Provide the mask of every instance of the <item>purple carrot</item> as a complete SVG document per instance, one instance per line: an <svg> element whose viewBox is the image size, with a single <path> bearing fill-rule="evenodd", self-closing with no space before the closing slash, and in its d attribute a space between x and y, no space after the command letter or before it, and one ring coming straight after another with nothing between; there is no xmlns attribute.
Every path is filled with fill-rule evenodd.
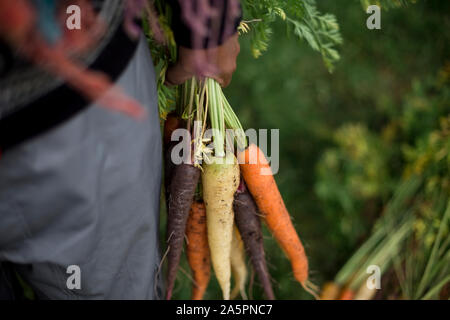
<svg viewBox="0 0 450 320"><path fill-rule="evenodd" d="M167 228L167 235L168 251L167 255L168 261L167 286L166 299L170 301L172 294L182 250L188 216L194 197L197 185L200 175L200 169L188 164L183 163L174 167L172 173L169 192Z"/></svg>
<svg viewBox="0 0 450 320"><path fill-rule="evenodd" d="M245 184L242 179L234 198L234 204L235 222L243 240L246 251L250 258L254 269L263 288L266 298L273 301L275 298L270 280L270 275L266 264L265 255L263 244L263 239L260 219L258 215L258 210L253 198L246 188Z"/></svg>
<svg viewBox="0 0 450 320"><path fill-rule="evenodd" d="M176 141L171 141L171 136L173 132L177 129L185 127L185 121L180 118L174 111L168 114L164 123L163 138L164 167L164 182L166 202L168 208L169 191L172 173L175 165L172 161L171 157L171 153L174 146L180 142Z"/></svg>

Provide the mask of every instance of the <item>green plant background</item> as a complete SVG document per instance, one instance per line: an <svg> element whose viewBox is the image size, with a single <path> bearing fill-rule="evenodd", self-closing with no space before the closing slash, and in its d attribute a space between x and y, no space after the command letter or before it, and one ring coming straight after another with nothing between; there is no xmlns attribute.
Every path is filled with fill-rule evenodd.
<svg viewBox="0 0 450 320"><path fill-rule="evenodd" d="M319 285L333 278L339 269L370 233L371 227L405 174L407 151L434 130L438 130L443 119L450 114L449 80L450 76L450 2L439 0L419 1L415 4L382 12L382 30L370 30L366 28L367 15L359 1L319 0L318 10L335 14L339 23L344 42L339 49L341 57L332 75L327 71L319 55L293 37L288 37L281 23L276 25L268 51L256 60L252 56L247 35L241 35L241 51L231 85L225 89L225 93L245 128L280 128L280 168L276 180L309 256L311 281ZM267 257L277 299L307 299L311 298L294 279L289 263L271 235L264 229ZM189 267L183 258L174 293L174 299L189 299L192 282L189 278ZM205 299L221 299L220 290L213 275ZM254 299L262 298L261 289L255 280L249 291ZM165 229L165 212L161 212L161 234Z"/></svg>

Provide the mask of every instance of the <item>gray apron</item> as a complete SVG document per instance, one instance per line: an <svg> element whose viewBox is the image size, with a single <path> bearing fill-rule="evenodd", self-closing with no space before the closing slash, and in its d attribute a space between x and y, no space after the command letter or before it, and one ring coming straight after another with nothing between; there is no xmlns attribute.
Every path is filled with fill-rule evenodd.
<svg viewBox="0 0 450 320"><path fill-rule="evenodd" d="M148 118L143 121L137 121L125 115L105 109L94 104L66 122L44 134L34 138L5 153L0 161L0 259L13 262L17 271L31 286L41 299L153 299L161 296L161 281L155 281L160 260L158 240L161 167L161 142L155 79L151 57L145 40L142 36L140 42L131 61L116 83L128 94L142 103L148 110ZM79 289L75 279L79 275Z"/></svg>

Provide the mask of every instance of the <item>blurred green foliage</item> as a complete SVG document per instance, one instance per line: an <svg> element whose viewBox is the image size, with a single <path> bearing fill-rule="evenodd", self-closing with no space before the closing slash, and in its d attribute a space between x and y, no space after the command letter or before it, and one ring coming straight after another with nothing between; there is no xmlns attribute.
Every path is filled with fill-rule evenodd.
<svg viewBox="0 0 450 320"><path fill-rule="evenodd" d="M342 43L342 38L339 31L339 26L334 15L327 13L323 14L317 9L315 0L290 1L280 0L247 0L241 1L243 10L243 23L253 23L250 29L251 38L250 42L252 51L254 57L258 57L269 48L273 32L272 23L280 20L284 22L288 32L293 34L297 38L307 43L314 50L320 53L327 68L332 71L336 62L340 59L336 46Z"/></svg>
<svg viewBox="0 0 450 320"><path fill-rule="evenodd" d="M381 30L367 30L366 25L367 16L359 1L321 0L318 4L320 11L336 15L344 41L340 49L341 61L336 64L334 74L329 73L318 54L292 37L287 36L282 24L275 25L269 50L255 60L252 55L250 41L244 34L241 38L241 51L232 84L224 91L245 128L280 128L280 171L275 177L310 259L311 280L320 285L331 279L369 233L373 224L402 177L412 170L420 174L420 161L409 161L413 158L425 157L422 162L449 151L448 142L443 150L425 141L433 138L432 132L440 128L444 117L450 113L449 85L450 69L450 2L438 0L418 1L414 4L382 12ZM265 243L269 268L274 281L274 290L278 299L311 299L293 278L289 262L268 232L264 230L266 236ZM189 299L191 287L188 264L183 260L182 267L186 273L179 272L175 295L179 299ZM213 276L205 299L220 299L217 282ZM262 297L260 288L255 280L250 296L257 299ZM428 183L432 189L434 180L429 178ZM405 162L416 164L405 168ZM433 175L439 177L439 171Z"/></svg>

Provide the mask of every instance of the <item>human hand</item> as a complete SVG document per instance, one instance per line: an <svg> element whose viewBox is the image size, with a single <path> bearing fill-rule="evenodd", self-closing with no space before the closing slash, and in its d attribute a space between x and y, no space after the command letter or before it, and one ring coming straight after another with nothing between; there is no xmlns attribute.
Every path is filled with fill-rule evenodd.
<svg viewBox="0 0 450 320"><path fill-rule="evenodd" d="M238 34L236 33L228 39L221 45L217 47L205 49L191 49L180 46L178 61L166 71L166 85L176 85L181 84L194 76L202 78L207 77L215 79L222 87L228 86L231 81L232 75L236 68L236 59L239 53L240 49L238 38Z"/></svg>

